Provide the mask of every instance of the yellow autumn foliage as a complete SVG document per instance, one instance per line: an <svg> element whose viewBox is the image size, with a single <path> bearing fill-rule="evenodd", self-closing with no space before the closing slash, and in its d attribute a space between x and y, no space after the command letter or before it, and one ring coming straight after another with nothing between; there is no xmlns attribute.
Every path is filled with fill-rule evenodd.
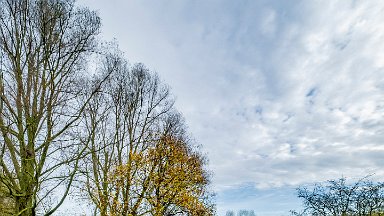
<svg viewBox="0 0 384 216"><path fill-rule="evenodd" d="M130 199L142 199L141 206L129 206L137 211L145 208L149 215L164 215L178 213L195 216L209 215L213 215L214 211L213 205L210 202L210 194L206 191L206 187L209 182L208 175L204 169L204 158L200 155L192 150L186 143L181 140L168 136L160 139L152 146L145 151L137 153L130 153L130 163L117 166L109 174L107 185L114 188L108 195L103 197L100 201L101 205L108 206L105 215L112 216L121 215L129 205ZM121 192L123 187L131 187L132 195L127 200ZM131 212L129 214L135 215L137 212ZM135 175L132 175L132 170L135 170Z"/></svg>

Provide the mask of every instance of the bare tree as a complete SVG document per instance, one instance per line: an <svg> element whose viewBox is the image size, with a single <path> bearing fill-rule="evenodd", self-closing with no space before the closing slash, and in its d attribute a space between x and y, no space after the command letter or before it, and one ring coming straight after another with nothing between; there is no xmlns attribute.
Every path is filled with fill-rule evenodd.
<svg viewBox="0 0 384 216"><path fill-rule="evenodd" d="M253 210L243 210L245 209L241 210L238 212L238 216L255 216L255 214Z"/></svg>
<svg viewBox="0 0 384 216"><path fill-rule="evenodd" d="M151 73L141 64L130 67L117 50L104 58L101 69L106 73L113 72L107 81L106 86L88 106L84 118L84 124L87 132L84 136L92 156L88 158L89 163L84 166L85 182L92 201L95 203L101 215L105 215L109 212L119 212L124 215L130 213L135 215L142 206L145 191L148 178L140 164L139 157L148 148L159 133L159 121L172 107L173 101L169 96L169 89L160 83L156 75ZM118 185L108 184L110 172L115 168L125 164L126 178ZM114 194L113 203L106 202ZM139 187L138 182L142 183Z"/></svg>
<svg viewBox="0 0 384 216"><path fill-rule="evenodd" d="M235 216L235 215L234 211L231 210L226 212L226 216Z"/></svg>
<svg viewBox="0 0 384 216"><path fill-rule="evenodd" d="M208 177L203 169L204 161L196 152L189 151L184 124L180 115L175 111L168 87L161 83L156 74L151 72L140 63L130 67L119 50L109 48L110 54L102 58L101 77L105 73L111 73L104 87L91 101L86 108L81 126L85 128L82 140L90 153L82 167L84 185L91 200L95 206L95 212L103 216L108 215L175 215L188 210L192 212L192 203L194 203L194 212L203 209L198 204L205 205L203 197L207 195L205 188L208 183ZM189 199L188 205L181 205L181 193L185 199L188 190L193 193L197 194L195 200ZM178 173L182 179L176 177L176 167L182 168ZM181 186L188 183L193 186ZM173 177L169 178L171 172Z"/></svg>
<svg viewBox="0 0 384 216"><path fill-rule="evenodd" d="M352 184L348 184L346 178L342 178L337 180L331 180L324 184L317 184L311 189L304 187L298 189L298 197L303 199L304 211L300 213L292 211L294 215L315 215L323 216L330 215L353 216L384 215L383 211L384 209L384 183L381 182L375 183L364 178Z"/></svg>
<svg viewBox="0 0 384 216"><path fill-rule="evenodd" d="M35 215L37 211L46 215L50 215L57 210L67 196L78 168L79 161L86 149L82 144L76 140L72 139L72 128L78 124L81 114L90 98L79 102L78 98L83 92L79 85L79 79L82 75L86 53L91 51L100 26L99 17L93 12L85 8L78 8L74 6L74 1L54 0L0 0L0 137L1 141L0 166L1 173L0 180L7 189L8 196L15 200L15 211L17 215ZM61 191L59 199L52 199L53 195L58 195L57 190ZM47 201L51 202L49 206L43 205Z"/></svg>
<svg viewBox="0 0 384 216"><path fill-rule="evenodd" d="M242 209L238 211L237 216L254 216L256 215L254 211L255 210L248 210ZM234 211L231 210L226 212L226 216L234 216L236 215Z"/></svg>

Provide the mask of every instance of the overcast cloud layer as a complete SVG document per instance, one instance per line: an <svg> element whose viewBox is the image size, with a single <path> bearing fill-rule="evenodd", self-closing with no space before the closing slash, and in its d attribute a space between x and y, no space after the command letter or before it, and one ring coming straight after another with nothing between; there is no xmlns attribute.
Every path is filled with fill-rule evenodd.
<svg viewBox="0 0 384 216"><path fill-rule="evenodd" d="M279 215L297 205L291 199L295 197L293 188L301 184L325 180L344 176L357 178L369 174L376 173L375 178L383 180L384 174L384 144L384 12L384 1L278 1L262 0L254 1L212 0L116 1L103 1L81 0L81 4L99 11L103 24L103 36L107 41L116 38L130 62L141 62L159 73L164 82L170 85L173 93L177 98L176 106L184 115L193 136L202 145L210 160L209 169L214 173L213 186L218 194L218 208L221 213L230 208L243 208L254 209L258 215Z"/></svg>

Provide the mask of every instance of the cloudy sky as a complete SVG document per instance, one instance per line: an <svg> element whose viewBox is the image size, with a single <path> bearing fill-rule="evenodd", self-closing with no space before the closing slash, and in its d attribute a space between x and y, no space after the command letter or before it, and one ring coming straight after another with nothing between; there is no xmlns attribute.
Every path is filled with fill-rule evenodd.
<svg viewBox="0 0 384 216"><path fill-rule="evenodd" d="M229 209L253 209L259 215L287 215L289 210L300 206L293 189L300 185L345 176L355 178L374 173L376 179L384 179L384 144L384 2L379 0L302 1L244 0L166 0L160 1L138 0L81 0L77 3L98 11L103 23L102 36L106 41L116 38L130 63L141 62L160 74L161 79L170 86L177 99L176 106L182 112L195 139L201 144L209 159L209 168L213 173L212 186L217 194L218 212L222 215Z"/></svg>

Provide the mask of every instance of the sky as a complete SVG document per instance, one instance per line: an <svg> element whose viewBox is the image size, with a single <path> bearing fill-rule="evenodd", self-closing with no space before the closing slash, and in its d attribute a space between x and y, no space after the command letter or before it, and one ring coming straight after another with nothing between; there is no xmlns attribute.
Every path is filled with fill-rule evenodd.
<svg viewBox="0 0 384 216"><path fill-rule="evenodd" d="M295 187L341 177L358 178L374 173L373 180L384 179L384 144L384 2L379 0L278 1L272 0L166 0L159 1L141 0L81 0L77 2L99 12L103 25L101 35L104 40L117 40L127 59L132 63L140 62L159 74L164 83L168 84L176 98L176 107L185 117L189 130L209 159L208 169L212 172L212 188L216 193L218 215L224 215L227 210L252 209L259 216L268 215L272 216L289 215L289 210L300 208L300 201L296 196Z"/></svg>

